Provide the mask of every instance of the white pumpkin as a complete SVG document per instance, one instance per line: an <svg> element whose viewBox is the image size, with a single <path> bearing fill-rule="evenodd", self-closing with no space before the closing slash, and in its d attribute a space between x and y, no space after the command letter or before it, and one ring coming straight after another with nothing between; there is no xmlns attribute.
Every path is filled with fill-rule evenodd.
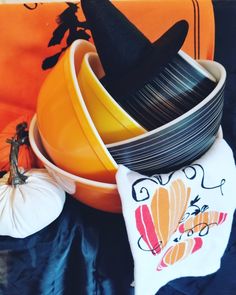
<svg viewBox="0 0 236 295"><path fill-rule="evenodd" d="M10 145L9 165L10 171L0 179L0 235L5 235L17 238L24 238L42 229L56 219L62 211L65 200L65 192L48 173L45 169L31 169L25 173L19 169L18 162L19 150L28 140L28 133L26 130L26 124L24 122L17 125L16 132L12 138L6 140Z"/></svg>
<svg viewBox="0 0 236 295"><path fill-rule="evenodd" d="M56 219L62 211L65 200L65 193L45 169L33 169L22 175L27 176L27 178L23 184L17 184L15 185L9 184L9 179L10 173L7 173L4 177L0 179L0 235L5 235L17 238L23 238L32 234L42 229Z"/></svg>

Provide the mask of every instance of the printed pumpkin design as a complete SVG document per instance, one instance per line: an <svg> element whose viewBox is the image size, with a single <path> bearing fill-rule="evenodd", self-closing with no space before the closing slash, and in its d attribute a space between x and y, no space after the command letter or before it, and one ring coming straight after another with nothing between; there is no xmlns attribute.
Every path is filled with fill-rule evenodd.
<svg viewBox="0 0 236 295"><path fill-rule="evenodd" d="M187 221L179 226L179 232L182 233L189 231L193 233L200 232L204 230L204 229L208 230L209 228L213 226L222 224L225 220L227 216L227 213L215 211L207 211L209 212L200 213L197 215L188 219Z"/></svg>
<svg viewBox="0 0 236 295"><path fill-rule="evenodd" d="M164 268L174 264L186 258L190 255L197 251L201 248L203 243L202 238L198 237L191 239L187 239L173 246L172 246L167 250L157 268L157 271L161 271Z"/></svg>
<svg viewBox="0 0 236 295"><path fill-rule="evenodd" d="M147 205L142 205L137 208L135 212L136 226L142 238L145 242L153 255L160 253L162 248L166 245L171 236L176 230L181 219L186 209L190 195L190 188L185 186L182 180L178 179L178 180L173 181L168 189L162 187L157 189L154 194L152 198L151 205L151 211Z"/></svg>
<svg viewBox="0 0 236 295"><path fill-rule="evenodd" d="M166 188L161 188L157 189L152 199L151 205L151 209L155 227L157 234L162 243L163 248L167 243L170 238L170 236L174 233L177 228L180 221L187 207L191 189L185 186L182 180L173 181L168 191Z"/></svg>
<svg viewBox="0 0 236 295"><path fill-rule="evenodd" d="M161 252L161 244L156 233L154 225L150 211L147 205L142 205L137 208L135 212L136 224L138 230L141 235L142 238L145 242L152 253L154 255L155 255Z"/></svg>

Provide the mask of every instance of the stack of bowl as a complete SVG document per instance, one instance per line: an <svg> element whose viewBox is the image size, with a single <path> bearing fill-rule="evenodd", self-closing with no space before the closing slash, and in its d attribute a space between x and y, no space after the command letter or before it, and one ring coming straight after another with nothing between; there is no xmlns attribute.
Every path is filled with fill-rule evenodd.
<svg viewBox="0 0 236 295"><path fill-rule="evenodd" d="M68 49L47 77L41 88L38 99L37 115L33 120L30 127L30 141L33 149L45 166L66 191L87 205L104 211L121 212L119 197L115 182L115 175L119 164L123 164L133 170L149 175L157 173L168 172L189 164L207 151L215 140L220 125L223 107L223 94L226 75L224 68L218 63L211 61L200 61L196 62L181 51L163 70L154 82L158 85L154 98L149 100L138 97L133 98L134 104L127 106L118 104L109 94L99 81L104 73L94 46L87 41L77 40ZM151 83L146 91L153 92ZM145 98L145 91L139 95Z"/></svg>

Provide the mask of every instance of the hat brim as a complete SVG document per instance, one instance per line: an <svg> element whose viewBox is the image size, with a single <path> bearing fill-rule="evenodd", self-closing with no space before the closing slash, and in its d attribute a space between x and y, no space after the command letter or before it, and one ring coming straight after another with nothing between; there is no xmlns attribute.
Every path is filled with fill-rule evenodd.
<svg viewBox="0 0 236 295"><path fill-rule="evenodd" d="M157 40L151 44L149 48L147 48L143 55L140 59L137 65L132 68L121 76L111 76L105 75L101 80L101 82L108 91L118 102L124 100L146 84L149 81L158 74L164 66L168 64L181 48L184 42L188 32L188 24L186 20L181 20L173 25L170 29Z"/></svg>

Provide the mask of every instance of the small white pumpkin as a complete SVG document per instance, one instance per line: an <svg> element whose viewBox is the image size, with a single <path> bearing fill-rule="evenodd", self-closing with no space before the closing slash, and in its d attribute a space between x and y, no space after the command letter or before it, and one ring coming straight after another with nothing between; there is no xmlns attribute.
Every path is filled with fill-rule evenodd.
<svg viewBox="0 0 236 295"><path fill-rule="evenodd" d="M56 219L62 211L65 200L65 193L48 173L45 169L33 169L24 174L27 176L26 183L17 185L15 186L8 183L9 173L5 174L3 178L0 179L0 235L5 235L18 238L23 238L32 234L42 229Z"/></svg>
<svg viewBox="0 0 236 295"><path fill-rule="evenodd" d="M10 159L10 171L0 179L0 234L17 238L24 238L42 229L56 219L62 211L65 200L65 192L48 173L45 169L32 169L25 173L23 173L18 168L18 154L21 143L17 139L13 138L7 141L11 144Z"/></svg>

